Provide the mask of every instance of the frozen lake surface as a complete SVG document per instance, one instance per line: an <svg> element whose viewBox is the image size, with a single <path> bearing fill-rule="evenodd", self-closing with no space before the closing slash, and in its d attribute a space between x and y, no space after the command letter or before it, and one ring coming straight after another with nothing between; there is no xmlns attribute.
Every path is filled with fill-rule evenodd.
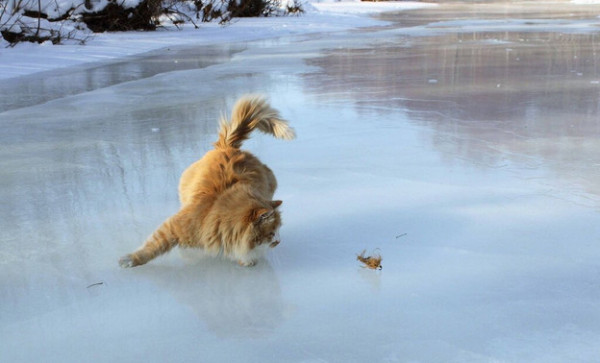
<svg viewBox="0 0 600 363"><path fill-rule="evenodd" d="M0 362L592 362L600 357L600 63L597 6L580 7L558 2L542 8L534 2L505 4L451 5L384 16L393 25L341 33L298 36L190 50L177 50L177 57L193 63L199 54L212 54L186 67L168 55L67 72L45 72L40 89L32 77L10 79L12 97L2 97L0 165ZM226 261L203 259L178 249L146 265L128 270L118 268L118 257L133 250L178 207L177 184L181 171L210 148L216 138L217 118L246 92L264 92L297 131L298 139L288 143L257 134L244 145L274 170L280 184L276 197L283 200L282 243L254 268L243 268ZM364 250L382 254L383 271L362 269L355 256Z"/></svg>

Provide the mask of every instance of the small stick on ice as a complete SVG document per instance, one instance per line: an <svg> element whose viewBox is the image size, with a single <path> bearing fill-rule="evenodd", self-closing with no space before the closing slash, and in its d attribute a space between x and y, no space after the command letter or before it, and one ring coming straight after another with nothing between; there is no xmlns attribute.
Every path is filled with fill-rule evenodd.
<svg viewBox="0 0 600 363"><path fill-rule="evenodd" d="M373 254L373 256L365 256L366 250L363 250L361 254L357 256L357 260L366 265L362 267L366 267L372 269L377 269L381 270L382 269L381 260L382 262L382 257L378 254Z"/></svg>

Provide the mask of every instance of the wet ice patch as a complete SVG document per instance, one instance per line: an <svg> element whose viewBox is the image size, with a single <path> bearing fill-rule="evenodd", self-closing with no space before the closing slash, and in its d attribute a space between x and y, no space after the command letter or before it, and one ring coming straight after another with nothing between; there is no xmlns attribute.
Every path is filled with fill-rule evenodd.
<svg viewBox="0 0 600 363"><path fill-rule="evenodd" d="M516 19L492 19L470 20L457 20L434 22L423 27L424 30L439 31L468 32L489 32L508 31L515 32L560 31L566 33L585 33L597 30L598 24L597 19L566 20L561 19L557 20L541 19Z"/></svg>

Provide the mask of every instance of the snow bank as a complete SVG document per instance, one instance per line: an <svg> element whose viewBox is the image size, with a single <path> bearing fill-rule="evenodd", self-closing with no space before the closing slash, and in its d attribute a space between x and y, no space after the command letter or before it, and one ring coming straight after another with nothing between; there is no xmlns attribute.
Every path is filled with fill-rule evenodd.
<svg viewBox="0 0 600 363"><path fill-rule="evenodd" d="M150 32L127 32L94 34L88 38L85 45L69 44L52 47L50 42L39 44L21 43L10 49L0 39L0 45L3 49L0 53L0 80L60 68L65 68L92 62L109 61L170 46L205 45L229 42L241 42L287 35L337 31L358 27L381 25L386 23L364 16L365 13L406 10L435 5L425 3L411 2L362 3L352 1L346 2L306 4L306 14L298 16L234 19L231 24L224 26L213 23L202 23L197 30L190 24L183 25L180 29L174 27Z"/></svg>

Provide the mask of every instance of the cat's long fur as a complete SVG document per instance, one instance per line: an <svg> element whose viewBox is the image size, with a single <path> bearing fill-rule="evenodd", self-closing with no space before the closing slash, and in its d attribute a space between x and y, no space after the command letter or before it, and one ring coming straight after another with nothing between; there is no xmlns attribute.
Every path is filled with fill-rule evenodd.
<svg viewBox="0 0 600 363"><path fill-rule="evenodd" d="M132 267L144 264L178 245L182 247L198 247L213 255L221 254L245 266L253 265L268 246L274 247L278 242L274 238L282 222L278 208L282 201L272 200L277 184L275 177L270 169L249 152L240 150L242 142L256 129L280 139L292 140L295 136L294 130L261 96L245 96L235 104L230 121L221 118L219 137L214 144L214 148L185 170L180 178L179 191L181 209L162 224L138 250L121 258L119 262L122 267Z"/></svg>

